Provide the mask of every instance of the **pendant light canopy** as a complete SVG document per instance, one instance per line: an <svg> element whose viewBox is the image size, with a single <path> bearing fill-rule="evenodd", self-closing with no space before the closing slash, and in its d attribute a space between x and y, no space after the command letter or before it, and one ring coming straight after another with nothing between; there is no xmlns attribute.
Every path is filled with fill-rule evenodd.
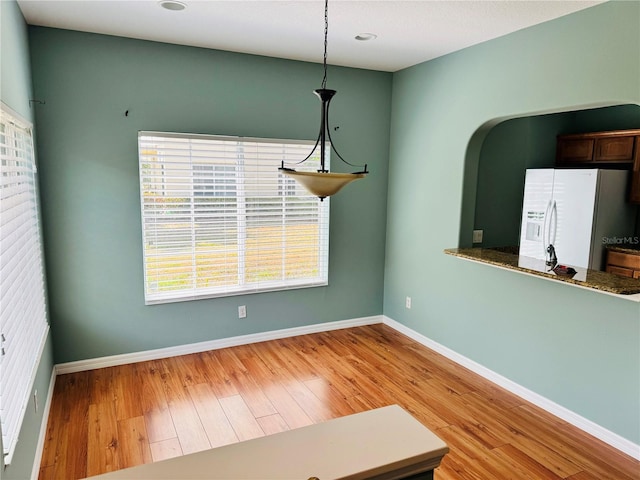
<svg viewBox="0 0 640 480"><path fill-rule="evenodd" d="M354 165L346 161L337 151L331 138L328 118L329 114L329 103L337 91L326 88L327 72L328 3L329 0L325 0L324 56L323 61L324 74L321 88L313 91L321 101L321 120L320 131L316 142L310 154L297 164L302 164L313 156L320 145L320 169L316 172L305 172L285 167L284 161L279 169L282 173L293 178L301 184L312 194L318 196L321 200L336 193L343 187L353 181L364 177L368 174L367 165ZM353 173L333 173L325 169L326 141L330 141L330 147L341 161L350 166L363 169Z"/></svg>

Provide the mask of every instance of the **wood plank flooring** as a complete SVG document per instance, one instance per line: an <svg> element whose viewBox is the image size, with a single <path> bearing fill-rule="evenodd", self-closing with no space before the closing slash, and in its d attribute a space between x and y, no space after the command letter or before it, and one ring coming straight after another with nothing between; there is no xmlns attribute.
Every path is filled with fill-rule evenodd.
<svg viewBox="0 0 640 480"><path fill-rule="evenodd" d="M276 433L391 404L401 405L448 444L451 450L435 473L436 480L542 479L599 480L640 480L640 463L570 425L502 389L384 325L373 325L310 335L59 376L56 381L40 471L40 479L76 479Z"/></svg>

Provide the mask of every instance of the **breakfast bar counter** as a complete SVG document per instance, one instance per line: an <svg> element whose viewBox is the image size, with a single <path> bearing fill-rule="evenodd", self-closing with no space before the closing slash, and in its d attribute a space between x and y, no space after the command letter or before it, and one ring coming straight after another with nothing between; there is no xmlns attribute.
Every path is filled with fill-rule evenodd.
<svg viewBox="0 0 640 480"><path fill-rule="evenodd" d="M519 256L516 251L507 248L503 249L497 248L447 248L444 253L466 259L518 271L553 280L569 283L591 289L619 295L631 295L640 294L640 279L627 278L600 271L577 267L573 267L576 273L572 275L557 274L548 267L543 260L538 260L528 257Z"/></svg>

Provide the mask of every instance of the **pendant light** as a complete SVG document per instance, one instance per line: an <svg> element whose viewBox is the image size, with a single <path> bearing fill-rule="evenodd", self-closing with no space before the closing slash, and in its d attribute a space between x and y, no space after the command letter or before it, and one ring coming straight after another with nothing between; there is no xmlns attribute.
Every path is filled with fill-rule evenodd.
<svg viewBox="0 0 640 480"><path fill-rule="evenodd" d="M338 192L342 187L355 180L365 177L368 173L366 163L362 170L352 173L334 173L325 169L326 141L330 141L330 147L341 161L355 168L362 167L361 165L354 165L346 161L337 151L331 138L329 123L329 103L337 91L326 88L327 74L328 1L325 0L325 17L323 66L324 72L321 88L313 91L321 101L321 120L320 131L316 142L310 154L297 164L301 164L310 159L320 145L320 169L316 172L297 171L286 167L283 160L279 171L288 176L293 178L301 184L312 194L318 196L321 200Z"/></svg>

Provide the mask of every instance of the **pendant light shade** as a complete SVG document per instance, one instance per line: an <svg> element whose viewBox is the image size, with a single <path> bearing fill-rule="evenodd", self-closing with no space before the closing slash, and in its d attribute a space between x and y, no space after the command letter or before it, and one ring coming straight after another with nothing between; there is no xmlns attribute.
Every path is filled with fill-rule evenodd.
<svg viewBox="0 0 640 480"><path fill-rule="evenodd" d="M281 173L293 178L306 188L312 194L318 196L321 200L336 193L346 185L357 179L363 178L368 174L367 165L354 165L346 161L337 151L331 137L329 125L329 109L330 101L337 92L326 88L327 70L327 48L328 26L328 0L325 0L324 56L323 60L324 74L322 82L322 88L314 90L321 102L321 120L320 131L316 142L310 154L298 164L302 164L312 157L319 145L320 148L320 169L316 172L305 172L285 167L284 161L279 169ZM353 167L362 169L353 173L333 173L325 169L325 164L327 141L330 143L330 147L341 161Z"/></svg>
<svg viewBox="0 0 640 480"><path fill-rule="evenodd" d="M300 172L293 170L289 170L282 168L279 170L284 174L293 178L306 188L312 194L319 197L321 200L338 192L346 185L355 180L366 177L366 173L343 173L321 172Z"/></svg>

